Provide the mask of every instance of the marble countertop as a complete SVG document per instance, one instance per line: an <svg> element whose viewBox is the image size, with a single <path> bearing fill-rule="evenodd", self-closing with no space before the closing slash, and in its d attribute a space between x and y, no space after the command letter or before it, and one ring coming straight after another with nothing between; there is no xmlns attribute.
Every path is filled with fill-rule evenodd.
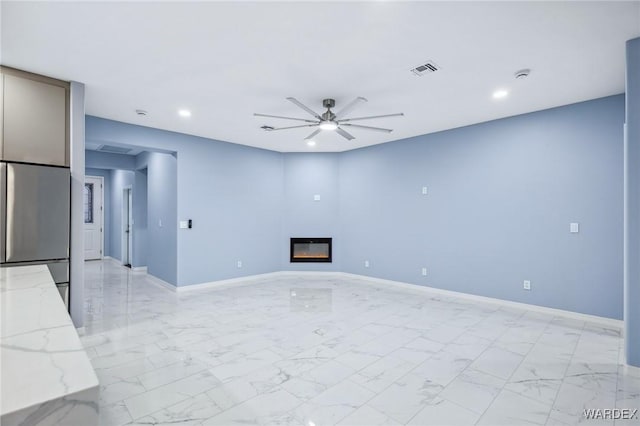
<svg viewBox="0 0 640 426"><path fill-rule="evenodd" d="M71 401L78 406L78 396L89 411L93 411L93 394L97 398L98 380L46 265L0 268L0 305L1 315L0 338L0 413L2 420L37 417L43 419L51 415L51 407L65 405Z"/></svg>

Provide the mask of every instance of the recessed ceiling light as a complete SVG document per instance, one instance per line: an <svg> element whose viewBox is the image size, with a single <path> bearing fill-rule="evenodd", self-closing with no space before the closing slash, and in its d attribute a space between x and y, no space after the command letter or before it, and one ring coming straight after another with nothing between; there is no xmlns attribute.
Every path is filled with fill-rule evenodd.
<svg viewBox="0 0 640 426"><path fill-rule="evenodd" d="M178 114L182 117L190 117L191 115L191 111L184 109L182 109L178 111Z"/></svg>
<svg viewBox="0 0 640 426"><path fill-rule="evenodd" d="M501 89L499 90L498 90L493 93L493 97L494 99L498 99L505 98L508 94L509 93L507 90Z"/></svg>
<svg viewBox="0 0 640 426"><path fill-rule="evenodd" d="M308 146L312 147L316 145L316 142L312 140L309 140L307 143Z"/></svg>

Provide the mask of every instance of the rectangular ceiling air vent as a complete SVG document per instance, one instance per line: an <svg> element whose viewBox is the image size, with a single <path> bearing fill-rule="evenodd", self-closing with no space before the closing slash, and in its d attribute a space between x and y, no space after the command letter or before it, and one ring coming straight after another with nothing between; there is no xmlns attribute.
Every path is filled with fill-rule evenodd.
<svg viewBox="0 0 640 426"><path fill-rule="evenodd" d="M411 68L411 72L418 76L420 76L438 71L441 68L433 62L429 60L424 63L417 66L412 69Z"/></svg>
<svg viewBox="0 0 640 426"><path fill-rule="evenodd" d="M123 147L108 145L101 145L98 149L98 151L104 152L121 154L125 154L129 153L132 149Z"/></svg>

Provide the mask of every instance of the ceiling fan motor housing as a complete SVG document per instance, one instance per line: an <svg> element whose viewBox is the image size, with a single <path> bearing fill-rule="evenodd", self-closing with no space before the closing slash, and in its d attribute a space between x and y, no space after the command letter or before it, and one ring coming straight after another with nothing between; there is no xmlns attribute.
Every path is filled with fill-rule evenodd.
<svg viewBox="0 0 640 426"><path fill-rule="evenodd" d="M328 98L323 100L323 107L328 109L327 110L327 111L321 115L322 119L325 121L332 121L336 118L335 114L330 111L330 108L333 108L335 105L335 100L333 99Z"/></svg>
<svg viewBox="0 0 640 426"><path fill-rule="evenodd" d="M325 121L332 121L334 120L336 116L329 110L326 111L326 112L321 115L322 119Z"/></svg>
<svg viewBox="0 0 640 426"><path fill-rule="evenodd" d="M323 100L323 107L328 108L333 108L335 105L335 100L333 99L328 98Z"/></svg>

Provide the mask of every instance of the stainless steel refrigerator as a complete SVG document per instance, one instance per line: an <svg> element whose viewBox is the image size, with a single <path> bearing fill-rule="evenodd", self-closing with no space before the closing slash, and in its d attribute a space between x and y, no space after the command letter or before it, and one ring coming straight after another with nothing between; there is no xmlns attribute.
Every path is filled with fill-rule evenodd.
<svg viewBox="0 0 640 426"><path fill-rule="evenodd" d="M68 309L69 297L69 252L70 230L70 170L66 167L51 166L9 162L0 162L0 199L2 203L0 222L2 231L0 245L0 267L33 264L47 264Z"/></svg>

